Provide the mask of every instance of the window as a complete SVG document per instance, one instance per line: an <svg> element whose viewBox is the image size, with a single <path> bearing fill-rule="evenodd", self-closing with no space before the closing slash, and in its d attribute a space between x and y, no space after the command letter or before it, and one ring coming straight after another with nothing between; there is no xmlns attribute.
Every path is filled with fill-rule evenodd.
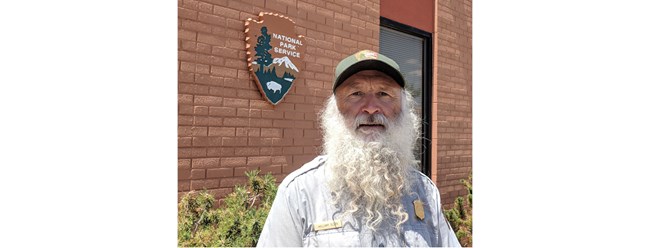
<svg viewBox="0 0 650 248"><path fill-rule="evenodd" d="M422 119L422 137L419 139L420 145L415 148L416 159L420 154L420 170L426 175L431 176L430 167L431 169L431 105L432 73L431 58L432 54L431 43L431 33L381 17L380 38L379 52L393 59L400 67L400 69L406 81L406 88L413 96L416 103L416 110Z"/></svg>

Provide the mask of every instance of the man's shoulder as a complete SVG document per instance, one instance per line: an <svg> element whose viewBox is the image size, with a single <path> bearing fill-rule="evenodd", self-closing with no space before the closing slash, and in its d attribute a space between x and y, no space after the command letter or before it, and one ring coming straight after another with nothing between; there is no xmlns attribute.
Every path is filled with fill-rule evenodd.
<svg viewBox="0 0 650 248"><path fill-rule="evenodd" d="M280 185L280 187L287 187L293 183L297 180L303 180L307 177L313 176L315 172L323 167L323 165L327 158L328 157L324 155L320 155L322 156L318 156L309 162L305 164L298 169L292 172L284 179Z"/></svg>
<svg viewBox="0 0 650 248"><path fill-rule="evenodd" d="M424 186L431 187L437 191L437 187L430 177L427 176L420 171L415 169L414 168L411 172L411 176L412 180L414 180L423 184Z"/></svg>

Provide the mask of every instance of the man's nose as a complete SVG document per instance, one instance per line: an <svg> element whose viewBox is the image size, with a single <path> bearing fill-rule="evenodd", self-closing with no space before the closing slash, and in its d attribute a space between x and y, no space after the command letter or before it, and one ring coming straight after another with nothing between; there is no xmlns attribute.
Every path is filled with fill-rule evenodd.
<svg viewBox="0 0 650 248"><path fill-rule="evenodd" d="M369 114L373 114L381 112L381 110L379 107L378 103L378 99L374 96L367 96L365 100L366 100L364 106L363 104L362 111L363 111Z"/></svg>

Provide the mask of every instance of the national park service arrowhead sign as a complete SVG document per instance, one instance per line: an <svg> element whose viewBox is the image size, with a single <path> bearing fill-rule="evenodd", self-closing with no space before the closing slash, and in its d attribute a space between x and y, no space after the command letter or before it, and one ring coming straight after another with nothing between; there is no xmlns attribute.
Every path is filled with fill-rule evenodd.
<svg viewBox="0 0 650 248"><path fill-rule="evenodd" d="M290 19L282 15L271 13L263 12L259 14L259 21L255 21L250 18L245 22L245 34L247 61L249 70L253 75L257 85L265 99L274 105L276 105L280 102L293 86L293 82L298 76L303 64L304 50L303 46L304 42L304 36L296 34L295 27L295 23Z"/></svg>

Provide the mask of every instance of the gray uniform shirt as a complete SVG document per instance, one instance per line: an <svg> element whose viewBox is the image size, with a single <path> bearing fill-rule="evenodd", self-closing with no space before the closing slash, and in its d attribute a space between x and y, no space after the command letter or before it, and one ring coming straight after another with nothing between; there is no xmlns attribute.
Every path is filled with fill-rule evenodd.
<svg viewBox="0 0 650 248"><path fill-rule="evenodd" d="M319 156L287 176L280 185L257 245L258 247L275 246L289 246L293 247L304 246L371 246L375 247L388 246L460 246L455 234L444 217L441 209L439 192L433 182L425 175L415 170L411 173L413 193L403 195L402 203L409 216L407 222L402 225L401 233L390 233L372 232L358 221L352 218L340 219L340 212L331 202L331 197L327 184L327 171L324 164L327 156ZM416 217L413 201L419 200L423 203L424 211L424 220Z"/></svg>

